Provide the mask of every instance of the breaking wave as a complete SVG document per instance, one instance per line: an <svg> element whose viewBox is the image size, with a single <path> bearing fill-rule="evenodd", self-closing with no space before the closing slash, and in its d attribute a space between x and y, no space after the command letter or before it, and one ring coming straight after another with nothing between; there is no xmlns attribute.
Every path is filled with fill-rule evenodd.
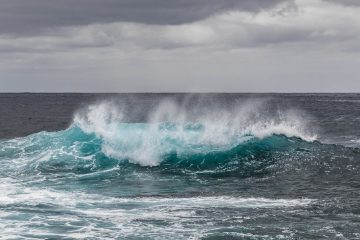
<svg viewBox="0 0 360 240"><path fill-rule="evenodd" d="M40 132L26 137L1 142L0 156L12 163L17 162L17 172L22 165L25 172L39 171L43 173L58 172L72 172L84 174L96 171L135 165L145 167L154 167L163 171L181 172L189 171L235 174L245 177L263 173L279 159L299 150L302 145L306 148L317 145L316 136L308 130L305 119L295 111L281 111L277 109L269 109L263 101L253 101L239 105L235 105L230 109L217 109L201 111L205 108L182 106L171 100L166 100L155 106L146 117L146 121L140 122L130 122L129 118L131 106L127 109L112 102L103 102L91 105L76 114L73 123L68 129L57 132ZM3 160L4 168L11 168L12 164L8 164Z"/></svg>
<svg viewBox="0 0 360 240"><path fill-rule="evenodd" d="M39 132L25 137L0 141L0 229L7 236L14 238L47 238L51 239L68 238L154 238L165 236L172 239L268 238L270 233L276 234L275 238L306 238L310 236L326 236L333 239L340 235L334 230L341 226L345 237L356 238L358 226L356 222L359 211L358 201L359 197L360 149L333 144L325 144L317 140L316 133L320 133L319 140L326 142L321 129L316 132L315 118L277 101L258 100L236 101L232 98L226 97L214 102L206 98L197 101L184 99L155 99L151 96L147 103L146 96L139 101L120 103L115 100L96 103L79 110L68 128L57 132ZM304 231L304 221L309 223Z"/></svg>
<svg viewBox="0 0 360 240"><path fill-rule="evenodd" d="M225 110L219 109L203 112L199 111L195 113L187 108L182 108L173 101L162 101L149 115L145 123L126 123L127 112L108 102L90 106L86 111L76 114L72 128L77 127L87 134L94 134L101 142L101 149L106 156L124 160L144 166L157 166L169 155L176 156L180 159L196 155L203 155L226 152L255 139L259 140L278 135L283 135L287 137L297 137L307 141L314 141L317 136L308 132L304 119L299 118L295 112L289 111L285 112L279 111L272 115L266 115L260 102L244 104Z"/></svg>

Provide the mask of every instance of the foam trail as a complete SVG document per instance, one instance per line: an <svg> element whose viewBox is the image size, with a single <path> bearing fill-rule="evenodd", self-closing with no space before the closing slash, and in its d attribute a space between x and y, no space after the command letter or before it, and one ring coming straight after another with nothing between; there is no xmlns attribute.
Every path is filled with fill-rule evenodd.
<svg viewBox="0 0 360 240"><path fill-rule="evenodd" d="M231 196L215 196L205 197L201 196L187 197L148 197L120 198L108 196L101 194L91 194L79 191L61 191L49 188L48 189L25 186L11 179L2 179L0 186L0 231L14 238L34 236L44 238L74 238L78 239L89 238L103 238L109 236L118 238L131 237L137 234L149 237L153 234L164 236L170 233L185 235L181 238L186 238L197 233L199 229L204 229L203 219L210 220L205 213L210 210L220 215L209 218L214 222L222 222L221 215L224 208L236 211L256 211L260 209L265 210L283 211L286 209L301 208L317 202L311 199L282 199L260 198L246 198ZM61 231L54 234L51 228L54 224L62 229L68 229L65 235L61 235ZM31 216L23 214L21 218L14 216L14 210L19 210L24 212L31 211ZM188 228L188 222L192 222L192 229ZM245 217L238 216L239 222ZM213 225L209 225L205 228L211 229ZM159 221L167 224L158 225ZM48 226L35 228L33 226ZM44 208L47 214L43 214ZM102 224L103 228L97 225Z"/></svg>
<svg viewBox="0 0 360 240"><path fill-rule="evenodd" d="M35 206L41 204L59 205L65 208L72 208L79 207L78 205L89 206L104 206L114 204L122 204L125 208L128 204L132 204L133 206L140 205L146 206L146 208L154 208L165 207L168 205L184 208L196 208L219 207L250 208L266 208L287 207L304 206L312 203L316 200L308 199L280 199L258 198L247 198L226 196L194 197L173 197L169 198L161 197L150 197L122 198L108 197L103 195L83 193L81 192L67 192L45 189L41 189L30 187L26 187L18 183L14 183L11 179L2 179L3 183L0 184L1 195L0 200L0 206L26 204L29 206Z"/></svg>

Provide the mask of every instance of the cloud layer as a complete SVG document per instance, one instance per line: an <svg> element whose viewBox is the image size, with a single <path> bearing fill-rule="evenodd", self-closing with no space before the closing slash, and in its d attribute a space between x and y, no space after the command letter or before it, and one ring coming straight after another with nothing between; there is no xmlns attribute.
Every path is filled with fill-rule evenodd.
<svg viewBox="0 0 360 240"><path fill-rule="evenodd" d="M275 4L285 0L199 0L100 0L38 0L2 0L0 3L0 32L5 33L22 34L26 33L31 34L41 30L44 30L56 27L69 26L84 25L96 23L129 22L148 24L170 25L187 23L203 19L211 15L230 10L253 11L257 11L271 7Z"/></svg>
<svg viewBox="0 0 360 240"><path fill-rule="evenodd" d="M355 1L316 0L270 1L251 0L239 1L192 0L176 1L155 0L125 1L105 0L101 4L94 0L78 0L75 5L66 0L30 0L25 3L19 0L5 0L0 3L0 69L2 74L0 78L5 89L26 89L28 81L36 82L42 91L57 89L68 91L81 91L84 82L88 82L91 87L83 91L108 91L113 88L117 91L275 91L335 91L346 91L353 88L358 76L355 65L359 62L360 38L360 5ZM341 80L337 80L333 70L329 70L328 65L337 66L339 74L346 70L348 86L336 86ZM193 79L191 86L177 82L183 74ZM228 81L228 88L219 88L220 84L208 84L209 78L213 81ZM57 77L71 79L70 87L61 87L67 80L53 80ZM258 90L250 82L264 82L265 87ZM310 87L305 84L310 79L319 79L319 83ZM190 67L197 65L200 61L201 68L186 74ZM298 90L290 88L303 78L304 86L298 84ZM97 87L99 79L105 82L105 86ZM214 72L213 66L217 63L219 69ZM239 61L246 69L238 68ZM274 87L273 83L279 83L279 88ZM54 70L59 76L54 77ZM262 75L259 70L268 74ZM331 58L338 58L332 62ZM215 57L217 61L210 60Z"/></svg>
<svg viewBox="0 0 360 240"><path fill-rule="evenodd" d="M104 23L97 23L83 26L61 27L48 31L38 36L20 36L12 37L4 34L0 41L0 51L61 51L70 49L112 47L125 50L133 48L156 49L163 49L189 47L217 47L226 49L231 48L239 48L256 47L271 44L285 44L295 42L319 42L323 43L334 42L339 43L351 41L358 42L360 35L360 7L351 7L315 0L300 0L293 2L286 2L269 9L259 11L255 13L242 10L224 12L193 22L175 25L160 25L126 22Z"/></svg>

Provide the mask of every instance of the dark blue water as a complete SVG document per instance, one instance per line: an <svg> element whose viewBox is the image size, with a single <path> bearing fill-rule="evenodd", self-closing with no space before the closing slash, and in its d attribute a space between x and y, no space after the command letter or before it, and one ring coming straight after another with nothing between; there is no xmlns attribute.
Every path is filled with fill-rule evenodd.
<svg viewBox="0 0 360 240"><path fill-rule="evenodd" d="M0 231L5 239L244 239L360 239L360 95L354 94L116 94L0 94L0 218Z"/></svg>

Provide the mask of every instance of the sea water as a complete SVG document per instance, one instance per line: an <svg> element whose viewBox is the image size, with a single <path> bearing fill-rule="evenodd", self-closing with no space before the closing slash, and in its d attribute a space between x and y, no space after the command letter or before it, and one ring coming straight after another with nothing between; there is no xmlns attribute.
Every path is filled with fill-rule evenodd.
<svg viewBox="0 0 360 240"><path fill-rule="evenodd" d="M6 239L360 239L360 95L352 94L123 94L1 94L0 161L0 237Z"/></svg>

